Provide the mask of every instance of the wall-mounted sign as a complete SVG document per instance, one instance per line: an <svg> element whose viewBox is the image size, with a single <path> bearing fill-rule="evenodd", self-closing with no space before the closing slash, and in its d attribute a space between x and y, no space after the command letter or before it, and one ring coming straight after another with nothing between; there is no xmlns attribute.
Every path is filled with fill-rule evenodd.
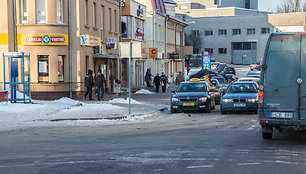
<svg viewBox="0 0 306 174"><path fill-rule="evenodd" d="M157 54L158 54L157 48L149 48L149 58L155 58L156 59L157 58Z"/></svg>
<svg viewBox="0 0 306 174"><path fill-rule="evenodd" d="M117 38L115 37L107 37L106 42L106 49L117 49Z"/></svg>
<svg viewBox="0 0 306 174"><path fill-rule="evenodd" d="M68 35L66 34L21 34L21 44L24 45L68 45Z"/></svg>
<svg viewBox="0 0 306 174"><path fill-rule="evenodd" d="M142 5L139 5L137 11L137 16L139 17L143 17L143 13L144 13L143 7L140 6Z"/></svg>
<svg viewBox="0 0 306 174"><path fill-rule="evenodd" d="M179 54L177 53L168 53L168 59L179 59Z"/></svg>
<svg viewBox="0 0 306 174"><path fill-rule="evenodd" d="M144 36L144 34L141 28L137 28L135 35L135 36L139 38L143 38Z"/></svg>
<svg viewBox="0 0 306 174"><path fill-rule="evenodd" d="M211 69L211 54L208 52L203 52L202 55L202 60L203 64L202 69Z"/></svg>
<svg viewBox="0 0 306 174"><path fill-rule="evenodd" d="M100 45L101 39L102 38L86 35L81 35L80 40L80 45L91 46L96 46Z"/></svg>

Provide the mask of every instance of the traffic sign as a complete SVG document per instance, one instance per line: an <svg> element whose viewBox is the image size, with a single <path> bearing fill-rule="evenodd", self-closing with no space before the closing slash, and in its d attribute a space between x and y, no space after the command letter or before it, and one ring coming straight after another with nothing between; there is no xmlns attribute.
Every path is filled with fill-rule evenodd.
<svg viewBox="0 0 306 174"><path fill-rule="evenodd" d="M209 52L203 52L202 55L202 60L203 64L202 68L203 70L206 69L211 69L211 56Z"/></svg>
<svg viewBox="0 0 306 174"><path fill-rule="evenodd" d="M155 58L156 60L157 56L157 52L158 54L157 48L149 48L149 58Z"/></svg>

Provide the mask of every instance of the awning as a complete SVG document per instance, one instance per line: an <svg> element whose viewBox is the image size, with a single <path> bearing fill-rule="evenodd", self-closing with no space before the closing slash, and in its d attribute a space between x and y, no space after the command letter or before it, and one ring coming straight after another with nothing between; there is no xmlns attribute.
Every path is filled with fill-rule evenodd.
<svg viewBox="0 0 306 174"><path fill-rule="evenodd" d="M93 58L97 58L112 59L122 59L119 55L115 55L105 54L93 54Z"/></svg>

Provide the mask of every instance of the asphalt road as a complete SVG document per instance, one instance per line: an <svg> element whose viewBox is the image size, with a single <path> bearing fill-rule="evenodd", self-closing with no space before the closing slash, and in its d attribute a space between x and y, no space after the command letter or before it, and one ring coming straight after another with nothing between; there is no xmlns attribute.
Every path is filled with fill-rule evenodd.
<svg viewBox="0 0 306 174"><path fill-rule="evenodd" d="M119 173L165 173L169 174L188 173L305 173L306 165L306 132L288 132L276 133L272 140L262 140L261 132L257 122L257 115L248 113L221 115L218 106L215 111L208 113L193 113L171 114L167 112L161 113L151 120L138 124L129 123L114 126L96 127L61 127L29 129L10 132L0 132L0 173L10 174L23 173L39 174L46 173L104 173L108 174Z"/></svg>

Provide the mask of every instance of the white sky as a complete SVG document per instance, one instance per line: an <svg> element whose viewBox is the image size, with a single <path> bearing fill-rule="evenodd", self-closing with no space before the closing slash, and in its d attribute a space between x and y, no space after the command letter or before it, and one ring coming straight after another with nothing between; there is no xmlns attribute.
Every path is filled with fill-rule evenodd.
<svg viewBox="0 0 306 174"><path fill-rule="evenodd" d="M271 11L275 12L278 5L282 4L284 0L259 0L259 10L266 11ZM302 0L303 3L306 0Z"/></svg>

